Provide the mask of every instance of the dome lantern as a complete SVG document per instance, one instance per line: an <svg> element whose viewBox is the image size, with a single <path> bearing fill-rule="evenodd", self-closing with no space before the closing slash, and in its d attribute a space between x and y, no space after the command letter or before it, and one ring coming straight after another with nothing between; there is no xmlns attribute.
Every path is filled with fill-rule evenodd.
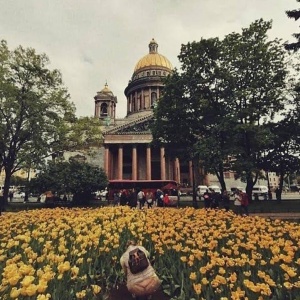
<svg viewBox="0 0 300 300"><path fill-rule="evenodd" d="M149 44L149 53L157 53L158 44L157 43L154 39L152 39Z"/></svg>

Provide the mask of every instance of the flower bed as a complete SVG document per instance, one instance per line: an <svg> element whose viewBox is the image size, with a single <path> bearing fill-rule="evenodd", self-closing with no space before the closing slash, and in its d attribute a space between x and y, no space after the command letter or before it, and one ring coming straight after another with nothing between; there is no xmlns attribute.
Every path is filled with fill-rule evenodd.
<svg viewBox="0 0 300 300"><path fill-rule="evenodd" d="M125 281L118 259L124 251L127 240L134 238L146 247L155 259L155 267L162 281L163 291L173 299L300 299L300 249L300 225L296 223L253 217L239 217L230 212L219 210L206 211L202 209L196 210L192 208L177 209L173 208L168 209L132 210L126 207L106 207L102 208L71 209L61 208L24 211L17 213L7 213L1 216L0 233L0 299L106 299L110 289L116 288Z"/></svg>

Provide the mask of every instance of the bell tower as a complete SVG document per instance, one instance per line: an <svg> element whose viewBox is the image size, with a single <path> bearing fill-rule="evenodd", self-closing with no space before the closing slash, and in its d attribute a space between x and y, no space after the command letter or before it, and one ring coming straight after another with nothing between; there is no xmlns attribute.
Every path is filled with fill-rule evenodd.
<svg viewBox="0 0 300 300"><path fill-rule="evenodd" d="M111 90L108 87L107 83L106 81L104 88L99 92L96 93L98 94L94 97L95 101L95 109L94 116L102 120L105 125L108 126L112 123L115 123L117 97L115 97Z"/></svg>

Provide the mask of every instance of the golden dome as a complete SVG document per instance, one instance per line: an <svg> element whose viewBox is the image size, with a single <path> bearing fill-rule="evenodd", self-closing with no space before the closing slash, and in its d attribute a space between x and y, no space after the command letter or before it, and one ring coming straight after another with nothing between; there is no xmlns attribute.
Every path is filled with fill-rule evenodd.
<svg viewBox="0 0 300 300"><path fill-rule="evenodd" d="M102 94L108 94L113 95L112 91L109 89L107 83L106 83L104 87L100 92Z"/></svg>
<svg viewBox="0 0 300 300"><path fill-rule="evenodd" d="M149 53L139 60L135 67L134 72L135 73L140 70L144 68L151 67L163 67L169 69L170 71L173 69L172 65L168 59L164 56L158 53L157 50L158 45L154 39L152 39L149 44Z"/></svg>

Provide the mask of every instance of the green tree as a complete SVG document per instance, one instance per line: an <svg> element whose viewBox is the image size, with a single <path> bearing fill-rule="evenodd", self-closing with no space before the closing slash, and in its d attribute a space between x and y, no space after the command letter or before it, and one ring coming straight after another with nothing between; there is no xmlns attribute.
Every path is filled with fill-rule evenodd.
<svg viewBox="0 0 300 300"><path fill-rule="evenodd" d="M95 117L82 117L78 118L74 117L65 124L63 132L54 144L52 148L53 152L51 154L52 158L57 160L58 159L63 160L63 156L64 152L81 151L91 156L95 155L95 149L98 149L102 145L103 139L101 127L101 122L99 118Z"/></svg>
<svg viewBox="0 0 300 300"><path fill-rule="evenodd" d="M61 147L60 141L63 140L68 127L68 122L74 119L74 114L75 110L74 106L69 100L69 95L65 87L63 86L61 74L58 70L48 70L49 58L44 54L37 54L35 50L31 48L24 48L20 46L14 50L9 50L6 42L1 40L0 49L0 169L5 171L4 197L5 201L7 198L11 177L17 170L33 167L37 167L43 160L46 157Z"/></svg>
<svg viewBox="0 0 300 300"><path fill-rule="evenodd" d="M24 186L27 184L27 180L28 179L24 178L18 176L12 175L10 183L10 185L15 186Z"/></svg>
<svg viewBox="0 0 300 300"><path fill-rule="evenodd" d="M276 114L283 109L283 95L286 85L286 77L285 52L279 40L268 41L267 31L271 28L271 22L257 20L247 28L242 29L242 33L232 33L228 35L221 41L216 38L190 43L182 46L179 58L182 64L182 72L175 71L171 77L167 80L163 97L160 101L155 112L155 122L153 134L155 140L164 142L170 146L179 144L186 145L187 149L193 149L194 154L206 167L211 172L217 175L224 190L225 186L223 171L227 168L233 169L240 174L244 173L247 181L247 193L250 195L259 175L258 163L263 151L269 143L269 135L266 127L261 125L271 122ZM236 157L234 163L223 165L229 155Z"/></svg>
<svg viewBox="0 0 300 300"><path fill-rule="evenodd" d="M293 37L296 38L297 42L291 43L286 43L285 45L285 49L287 50L298 51L300 47L300 35L299 33L295 33L294 32ZM300 9L296 9L294 10L290 10L286 11L286 13L289 18L293 18L296 22L300 17ZM300 2L300 0L297 0L297 2Z"/></svg>
<svg viewBox="0 0 300 300"><path fill-rule="evenodd" d="M221 117L226 113L226 107L223 106L223 100L226 89L224 85L224 74L221 64L222 45L218 38L211 39L203 39L199 42L193 42L182 46L180 55L178 56L181 63L182 70L181 74L175 70L173 74L166 82L163 98L159 102L155 115L155 124L152 132L155 140L163 139L171 149L178 148L183 149L182 154L188 155L187 159L193 160L194 169L199 172L199 162L201 162L200 166L211 172L216 173L224 190L225 188L225 183L223 175L223 161L226 156L225 148L221 146L228 141L228 135L225 134L224 125L220 124ZM203 184L203 178L196 172L196 181ZM174 143L182 145L175 147Z"/></svg>
<svg viewBox="0 0 300 300"><path fill-rule="evenodd" d="M153 137L153 143L155 146L160 145L164 146L167 154L174 158L177 157L184 161L193 161L193 169L195 170L194 166L199 161L195 156L195 152L193 147L196 139L190 127L194 127L193 113L191 113L189 97L186 96L184 88L184 82L178 72L175 70L172 76L167 78L165 84L164 95L159 101L157 106L154 111L154 115L155 121L151 129ZM195 182L193 188L193 204L195 208L197 205L196 201Z"/></svg>
<svg viewBox="0 0 300 300"><path fill-rule="evenodd" d="M267 124L273 122L274 118L284 107L286 85L287 67L285 61L285 52L279 40L268 40L267 32L271 29L271 22L266 22L261 19L252 23L248 28L244 28L241 33L233 33L226 36L223 41L224 47L224 63L229 75L227 83L231 91L224 100L229 113L226 117L236 123L231 129L233 135L231 140L232 144L231 151L236 160L232 168L240 174L244 172L247 183L246 192L250 195L260 173L258 164L271 138Z"/></svg>
<svg viewBox="0 0 300 300"><path fill-rule="evenodd" d="M284 178L300 171L300 98L300 85L296 84L288 100L289 108L285 111L282 119L275 124L270 124L270 132L272 136L271 142L266 153L262 158L262 168L267 171L276 172L279 176L280 180L279 187L280 195L283 187Z"/></svg>
<svg viewBox="0 0 300 300"><path fill-rule="evenodd" d="M63 136L64 139L60 139L59 147L65 151L85 150L91 147L98 147L102 144L103 140L101 128L101 121L96 117L80 117L69 121L65 134Z"/></svg>
<svg viewBox="0 0 300 300"><path fill-rule="evenodd" d="M50 190L59 194L69 193L73 194L73 200L77 203L87 203L91 196L92 192L103 189L108 185L108 179L103 169L92 166L86 163L82 163L72 159L69 161L62 161L58 162L50 161L48 165L43 168L36 178L32 179L30 183L30 188L36 192L42 193L48 190Z"/></svg>

